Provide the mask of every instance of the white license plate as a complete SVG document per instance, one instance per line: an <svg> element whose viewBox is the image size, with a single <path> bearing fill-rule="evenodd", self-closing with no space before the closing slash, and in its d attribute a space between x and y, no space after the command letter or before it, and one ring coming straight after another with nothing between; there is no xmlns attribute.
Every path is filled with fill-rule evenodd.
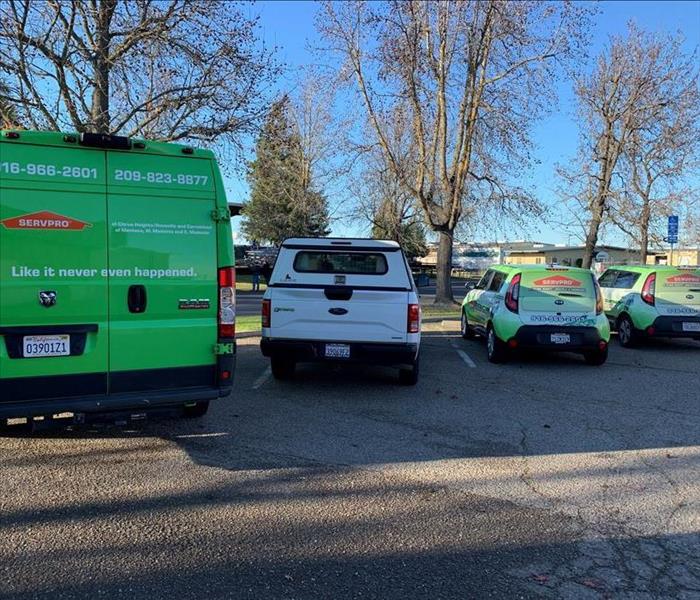
<svg viewBox="0 0 700 600"><path fill-rule="evenodd" d="M43 357L64 356L70 355L70 335L36 335L32 336L23 336L23 358Z"/></svg>
<svg viewBox="0 0 700 600"><path fill-rule="evenodd" d="M350 358L350 346L346 344L325 344L325 358Z"/></svg>
<svg viewBox="0 0 700 600"><path fill-rule="evenodd" d="M562 334L551 334L550 339L551 343L558 344L563 344L570 343L571 339L569 334L565 334L561 333Z"/></svg>
<svg viewBox="0 0 700 600"><path fill-rule="evenodd" d="M683 322L682 327L683 331L686 332L700 332L700 323L690 322Z"/></svg>

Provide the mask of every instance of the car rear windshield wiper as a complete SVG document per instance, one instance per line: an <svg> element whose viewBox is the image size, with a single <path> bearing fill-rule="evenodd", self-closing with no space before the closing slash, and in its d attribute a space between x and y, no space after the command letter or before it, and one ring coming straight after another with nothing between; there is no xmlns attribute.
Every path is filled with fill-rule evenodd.
<svg viewBox="0 0 700 600"><path fill-rule="evenodd" d="M561 292L557 295L567 297L583 298L584 296L580 294L576 294L567 292Z"/></svg>

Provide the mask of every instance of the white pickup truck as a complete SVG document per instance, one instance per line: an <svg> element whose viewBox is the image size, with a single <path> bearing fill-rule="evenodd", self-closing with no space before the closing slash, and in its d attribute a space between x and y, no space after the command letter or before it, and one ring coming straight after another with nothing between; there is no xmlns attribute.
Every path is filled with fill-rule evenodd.
<svg viewBox="0 0 700 600"><path fill-rule="evenodd" d="M303 362L361 363L399 367L399 379L402 384L414 385L418 380L421 315L418 294L404 253L396 242L363 239L315 238L293 238L285 241L281 246L262 305L262 353L270 359L274 378L287 379L293 376L296 364Z"/></svg>

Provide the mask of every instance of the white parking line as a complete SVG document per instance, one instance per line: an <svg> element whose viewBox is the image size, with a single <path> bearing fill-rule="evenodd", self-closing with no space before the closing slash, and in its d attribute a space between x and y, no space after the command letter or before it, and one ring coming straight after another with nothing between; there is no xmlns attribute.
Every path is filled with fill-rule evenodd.
<svg viewBox="0 0 700 600"><path fill-rule="evenodd" d="M466 352L456 346L458 345L453 341L451 341L451 345L463 361L471 368L476 368L476 364L474 362Z"/></svg>
<svg viewBox="0 0 700 600"><path fill-rule="evenodd" d="M255 381L252 386L252 389L259 389L266 381L270 377L271 373L271 368L268 366L265 370Z"/></svg>

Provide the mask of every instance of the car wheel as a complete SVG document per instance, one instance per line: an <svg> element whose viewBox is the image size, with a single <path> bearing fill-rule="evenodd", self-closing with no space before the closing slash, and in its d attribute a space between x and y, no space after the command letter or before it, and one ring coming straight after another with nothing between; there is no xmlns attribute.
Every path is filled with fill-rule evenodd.
<svg viewBox="0 0 700 600"><path fill-rule="evenodd" d="M207 413L209 406L209 401L203 401L195 403L194 405L184 407L184 416L187 418L198 418L203 416Z"/></svg>
<svg viewBox="0 0 700 600"><path fill-rule="evenodd" d="M487 334L487 357L490 363L497 363L495 364L506 362L508 357L507 353L507 349L504 343L496 335L493 327L489 327Z"/></svg>
<svg viewBox="0 0 700 600"><path fill-rule="evenodd" d="M416 385L418 381L419 371L419 356L417 356L412 366L409 369L403 368L399 370L399 383L402 385L411 386Z"/></svg>
<svg viewBox="0 0 700 600"><path fill-rule="evenodd" d="M468 322L466 314L464 310L462 310L461 319L461 335L463 339L471 339L473 336L471 329Z"/></svg>
<svg viewBox="0 0 700 600"><path fill-rule="evenodd" d="M584 355L585 362L589 365L594 366L598 366L603 365L606 361L608 357L608 350L606 346L605 350L598 350L587 352Z"/></svg>
<svg viewBox="0 0 700 600"><path fill-rule="evenodd" d="M617 324L618 340L621 346L628 348L633 347L637 341L637 336L631 319L626 315L622 315L619 319Z"/></svg>
<svg viewBox="0 0 700 600"><path fill-rule="evenodd" d="M271 356L271 369L273 377L278 380L287 380L293 378L296 364L291 360L276 356Z"/></svg>

